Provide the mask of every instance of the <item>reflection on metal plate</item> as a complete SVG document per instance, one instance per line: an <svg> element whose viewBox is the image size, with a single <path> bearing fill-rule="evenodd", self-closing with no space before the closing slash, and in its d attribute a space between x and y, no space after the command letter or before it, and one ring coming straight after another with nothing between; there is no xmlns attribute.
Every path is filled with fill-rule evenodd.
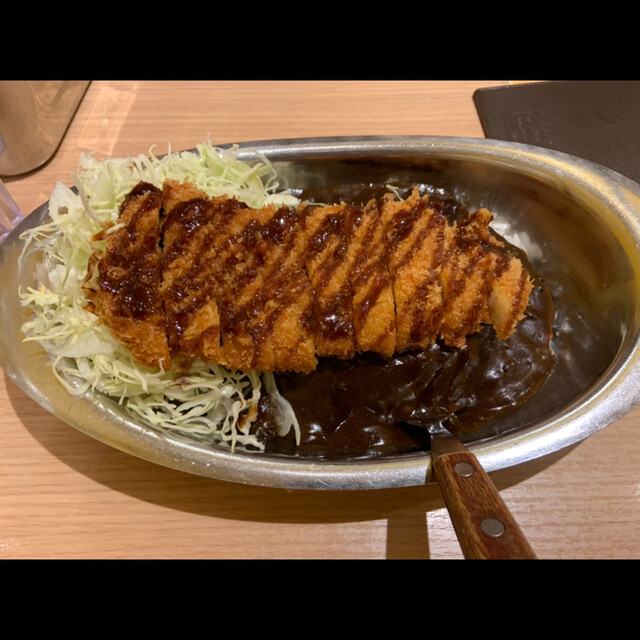
<svg viewBox="0 0 640 640"><path fill-rule="evenodd" d="M300 189L363 182L404 182L430 183L446 189L470 209L485 206L495 214L497 224L526 249L536 270L545 278L555 299L558 314L553 345L559 362L545 385L528 403L467 443L489 472L545 455L578 442L623 416L640 402L640 370L638 365L640 256L640 186L612 171L563 154L528 146L478 139L421 137L286 140L241 144L239 158L250 161L262 154L273 162L283 188ZM423 484L429 469L429 453L367 460L320 461L243 452L170 438L132 421L115 402L96 394L73 400L56 382L39 347L19 340L23 314L18 298L18 285L31 282L33 264L17 269L21 231L41 223L48 213L46 203L26 218L0 247L0 277L3 283L0 306L4 321L0 327L0 366L25 392L53 414L87 434L124 451L159 464L216 479L275 487L313 489L377 489Z"/></svg>

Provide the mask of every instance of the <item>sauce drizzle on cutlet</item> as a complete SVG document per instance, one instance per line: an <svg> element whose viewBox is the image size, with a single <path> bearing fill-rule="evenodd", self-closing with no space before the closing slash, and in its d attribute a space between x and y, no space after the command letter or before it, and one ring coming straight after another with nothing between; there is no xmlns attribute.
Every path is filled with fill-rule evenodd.
<svg viewBox="0 0 640 640"><path fill-rule="evenodd" d="M487 229L492 216L485 208L451 224L444 213L444 206L413 190L408 198L400 199L390 193L363 203L319 205L307 201L296 207L267 206L255 209L230 197L209 197L192 183L165 182L161 190L147 183L138 184L125 199L120 212L125 226L114 234L100 263L99 289L110 298L111 308L105 319L115 330L119 314L144 319L146 313L164 313L171 357L212 361L238 371L313 371L319 357L352 358L356 353L372 350L387 356L409 349L426 347L439 339L457 348L485 324L493 324L501 339L510 335L523 314L532 285L524 267Z"/></svg>
<svg viewBox="0 0 640 640"><path fill-rule="evenodd" d="M158 246L160 238L160 228L155 225L149 230L144 229L144 217L155 209L159 210L161 204L160 193L158 189L147 183L141 183L130 192L120 208L121 214L126 211L131 202L139 200L139 205L133 212L127 225L113 235L108 254L103 259L99 273L98 287L113 294L115 301L114 312L139 319L143 319L157 312L159 303L158 290L161 274L161 263L159 259ZM123 273L128 273L126 278L119 277Z"/></svg>
<svg viewBox="0 0 640 640"><path fill-rule="evenodd" d="M120 206L117 226L100 233L96 239L105 240L107 248L104 254L91 256L85 289L89 309L101 317L121 343L130 349L135 358L146 366L157 368L170 365L170 355L166 339L166 320L160 288L162 278L161 227L160 220L162 201L160 190L148 183L140 183L129 193ZM97 268L97 276L94 282L93 275Z"/></svg>

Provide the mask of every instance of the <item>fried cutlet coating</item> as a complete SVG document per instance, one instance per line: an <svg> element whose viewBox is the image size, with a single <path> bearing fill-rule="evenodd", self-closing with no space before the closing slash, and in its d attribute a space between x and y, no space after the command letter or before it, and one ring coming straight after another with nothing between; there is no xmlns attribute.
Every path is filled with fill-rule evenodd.
<svg viewBox="0 0 640 640"><path fill-rule="evenodd" d="M224 243L234 257L216 277L222 283L221 310L222 362L228 367L243 370L256 370L268 372L285 369L309 373L316 365L315 347L305 316L312 299L308 281L300 255L302 235L300 222L292 211L269 206L259 209L248 208L238 212L228 229L231 235Z"/></svg>
<svg viewBox="0 0 640 640"><path fill-rule="evenodd" d="M87 297L93 310L97 310L102 320L121 343L127 347L138 361L151 368L171 368L171 356L166 335L166 320L159 291L162 275L162 253L159 246L161 231L160 217L162 202L160 191L151 185L142 183L132 191L121 206L115 230L107 235L107 249L97 262L97 280L95 285L88 284Z"/></svg>
<svg viewBox="0 0 640 640"><path fill-rule="evenodd" d="M396 350L426 347L438 338L451 347L464 348L467 336L479 331L486 324L493 324L499 339L506 339L513 332L518 321L523 317L533 285L527 271L519 259L509 254L491 232L489 226L493 218L487 209L480 209L463 220L452 224L415 189L407 200L396 200L390 193L381 200L381 214L389 249L389 267L392 275L396 308L397 339Z"/></svg>
<svg viewBox="0 0 640 640"><path fill-rule="evenodd" d="M511 256L504 250L504 245L491 234L489 226L493 218L488 209L481 209L447 229L447 256L443 263L440 278L443 291L443 317L439 336L448 345L460 348L466 343L466 337L478 331L486 324L493 324L499 339L506 339L513 331L517 322L522 318L533 286L528 273L519 259Z"/></svg>
<svg viewBox="0 0 640 640"><path fill-rule="evenodd" d="M396 351L425 347L433 343L438 337L442 320L442 285L439 278L446 249L447 220L444 215L429 207L428 197L419 197L419 190L415 189L407 200L396 200L390 193L381 200L381 217L389 254L389 269L392 278L395 303L397 332Z"/></svg>
<svg viewBox="0 0 640 640"><path fill-rule="evenodd" d="M273 366L268 371L290 370L305 373L313 370L318 366L312 319L313 292L307 274L302 256L305 250L304 217L297 209L282 207L274 212L264 226L263 238L266 243L266 268L260 291L266 300L264 307L264 339L273 352Z"/></svg>
<svg viewBox="0 0 640 640"><path fill-rule="evenodd" d="M190 357L216 362L232 369L270 371L281 369L308 372L316 367L315 345L306 320L311 294L300 254L303 249L300 218L296 212L271 206L255 210L231 199L207 199L193 184L168 182L164 190L168 210L165 235L165 306L176 334L172 344L174 350Z"/></svg>
<svg viewBox="0 0 640 640"><path fill-rule="evenodd" d="M113 234L101 263L102 286L95 298L95 307L116 335L143 362L153 367L161 360L198 358L240 371L314 371L319 357L352 358L356 353L370 351L386 356L406 350L424 348L438 340L451 347L464 347L467 336L492 323L500 340L509 337L524 314L532 287L531 278L519 259L511 255L488 228L493 216L484 208L454 224L415 187L408 199L400 200L390 194L361 206L347 204L250 207L232 198L210 197L192 183L167 180L161 190L132 193L122 206L123 230ZM146 316L142 324L119 307L110 288L116 280L122 283L144 282L147 292Z"/></svg>
<svg viewBox="0 0 640 640"><path fill-rule="evenodd" d="M316 206L310 205L303 208L305 219L306 249L304 256L306 269L313 294L313 314L315 321L315 345L318 356L323 357L335 356L346 359L353 357L355 350L353 319L352 285L350 279L351 265L346 234L345 205Z"/></svg>
<svg viewBox="0 0 640 640"><path fill-rule="evenodd" d="M355 351L360 352L373 351L389 357L396 351L397 341L395 303L391 276L389 272L389 254L384 237L384 231L378 204L375 200L371 200L363 207L348 206L345 211L346 234L350 264L350 277L352 292L353 322L355 342Z"/></svg>
<svg viewBox="0 0 640 640"><path fill-rule="evenodd" d="M189 182L165 181L163 188L164 218L163 251L163 274L161 286L161 293L167 320L167 331L170 348L174 354L178 354L188 360L200 357L208 361L219 362L221 358L220 339L220 315L215 281L207 278L200 267L212 258L209 254L211 241L209 225L215 215L215 206L205 193ZM184 205L188 202L192 203L190 207Z"/></svg>

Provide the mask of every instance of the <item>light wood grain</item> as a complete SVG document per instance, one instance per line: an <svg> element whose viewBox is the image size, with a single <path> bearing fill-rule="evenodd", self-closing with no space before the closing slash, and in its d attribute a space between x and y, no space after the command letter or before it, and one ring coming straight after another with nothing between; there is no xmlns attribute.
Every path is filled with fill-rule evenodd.
<svg viewBox="0 0 640 640"><path fill-rule="evenodd" d="M91 439L47 414L0 372L0 558L79 558L364 559L402 558L460 559L461 551L438 485L371 492L295 492L238 485L200 478L142 461ZM93 81L57 153L47 165L29 175L4 181L19 206L27 213L46 201L57 179L68 183L82 151L95 150L100 154L127 155L146 151L154 144L157 150L191 148L209 134L215 143L304 136L420 134L482 137L483 133L471 97L475 88L505 84L502 80L481 82L203 82ZM639 409L577 446L541 459L490 475L539 558L640 558L640 468Z"/></svg>

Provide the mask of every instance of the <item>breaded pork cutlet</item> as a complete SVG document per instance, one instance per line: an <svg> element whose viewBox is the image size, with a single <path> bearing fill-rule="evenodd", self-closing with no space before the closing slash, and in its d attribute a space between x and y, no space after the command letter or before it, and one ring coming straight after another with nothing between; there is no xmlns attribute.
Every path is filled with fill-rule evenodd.
<svg viewBox="0 0 640 640"><path fill-rule="evenodd" d="M164 187L166 215L165 228L165 307L169 321L172 350L184 356L221 364L229 368L246 371L255 369L268 370L273 367L273 356L255 334L260 331L259 305L261 277L266 256L265 244L261 238L261 228L269 214L266 210L251 209L245 204L233 198L210 198L189 182L180 184L168 180Z"/></svg>
<svg viewBox="0 0 640 640"><path fill-rule="evenodd" d="M314 345L305 315L312 300L301 254L303 249L300 218L294 210L272 206L256 209L232 199L209 198L192 184L167 181L164 188L166 213L165 234L165 305L174 337L171 343L175 352L219 363L231 369L270 371L281 369L306 372L316 367Z"/></svg>
<svg viewBox="0 0 640 640"><path fill-rule="evenodd" d="M209 196L190 182L165 181L162 191L142 183L128 195L121 209L122 228L110 235L107 250L99 263L98 290L92 301L114 334L146 365L198 358L239 371L314 371L319 357L352 358L356 353L370 351L385 355L431 346L437 339L452 347L464 347L467 336L492 323L499 338L506 340L524 314L533 286L525 266L488 229L493 216L484 208L453 224L437 206L415 188L405 201L388 194L363 206L347 204L251 207L233 198Z"/></svg>
<svg viewBox="0 0 640 640"><path fill-rule="evenodd" d="M349 278L352 290L353 321L355 348L357 352L371 351L390 357L396 349L396 326L395 303L391 277L389 271L389 258L377 201L372 199L364 207L356 206L345 207L345 222L350 271Z"/></svg>
<svg viewBox="0 0 640 640"><path fill-rule="evenodd" d="M257 209L251 208L240 209L225 228L227 235L217 247L218 260L222 267L216 275L222 286L221 315L222 359L226 367L242 370L256 370L270 372L280 369L308 372L314 368L316 363L313 344L302 318L305 306L310 300L307 281L295 245L296 228L283 210L273 205Z"/></svg>
<svg viewBox="0 0 640 640"><path fill-rule="evenodd" d="M352 289L350 280L351 266L346 234L346 205L342 204L323 206L304 204L298 207L304 217L306 238L305 265L313 295L313 311L316 353L320 357L329 357L333 356L345 359L351 358L355 353Z"/></svg>
<svg viewBox="0 0 640 640"><path fill-rule="evenodd" d="M523 317L533 285L527 271L519 259L509 254L502 243L493 236L488 228L494 216L486 209L481 209L447 229L446 254L440 274L443 294L443 317L439 335L447 345L463 348L467 336L479 331L485 324L492 324L499 339L506 339L513 331L517 322Z"/></svg>
<svg viewBox="0 0 640 640"><path fill-rule="evenodd" d="M220 317L218 305L218 290L216 281L208 277L207 271L204 267L214 258L210 255L211 237L209 226L216 214L216 208L208 195L187 181L183 184L169 180L164 183L162 192L164 214L162 296L167 320L167 330L170 348L173 354L184 357L187 361L199 357L211 362L219 362L221 358L220 339Z"/></svg>
<svg viewBox="0 0 640 640"><path fill-rule="evenodd" d="M97 279L88 283L87 296L92 308L120 342L130 349L133 356L144 365L154 368L171 368L171 358L166 335L166 321L160 289L162 274L162 255L160 243L162 229L160 220L162 201L160 190L149 183L140 183L128 195L121 205L116 229L107 235L107 249L97 262Z"/></svg>
<svg viewBox="0 0 640 640"><path fill-rule="evenodd" d="M266 258L266 250L261 231L267 212L242 206L226 210L215 226L215 236L212 247L213 251L209 268L210 276L218 282L219 298L222 363L229 368L247 371L262 368L269 371L273 366L273 353L256 334L260 331L262 309L261 298L264 283L262 278L263 268Z"/></svg>
<svg viewBox="0 0 640 640"><path fill-rule="evenodd" d="M315 369L317 365L316 348L312 316L313 292L305 268L304 253L306 249L306 237L304 231L304 218L297 208L283 207L267 207L270 214L264 221L262 233L266 257L260 287L260 303L263 309L261 338L273 353L273 365L267 371L291 371L307 373Z"/></svg>
<svg viewBox="0 0 640 640"><path fill-rule="evenodd" d="M464 221L458 222L452 232L451 242L455 247L452 252L455 257L448 261L448 268L443 277L446 290L457 293L457 300L452 300L450 295L445 296L448 334L452 336L451 343L460 346L465 342L464 330L468 335L480 329L482 324L492 324L499 339L507 339L524 314L533 286L529 273L520 260L506 251L504 243L492 234L489 226L493 219L492 215L485 207L470 215ZM477 316L475 320L470 310L472 299Z"/></svg>
<svg viewBox="0 0 640 640"><path fill-rule="evenodd" d="M382 197L381 214L389 249L389 266L392 277L396 307L397 351L427 346L439 338L447 345L460 348L465 345L467 336L479 331L485 324L493 324L499 339L507 339L523 316L533 286L528 273L518 258L511 255L489 230L493 215L486 209L480 209L461 221L451 224L438 208L430 205L428 196L421 196L416 188L407 200L397 200L390 194Z"/></svg>
<svg viewBox="0 0 640 640"><path fill-rule="evenodd" d="M446 232L448 225L446 217L436 209L431 207L427 196L421 197L416 188L407 200L396 200L392 194L385 195L380 201L380 212L389 254L389 270L392 278L396 312L397 339L396 351L425 347L433 343L438 337L443 316L442 287L439 277L445 255Z"/></svg>

